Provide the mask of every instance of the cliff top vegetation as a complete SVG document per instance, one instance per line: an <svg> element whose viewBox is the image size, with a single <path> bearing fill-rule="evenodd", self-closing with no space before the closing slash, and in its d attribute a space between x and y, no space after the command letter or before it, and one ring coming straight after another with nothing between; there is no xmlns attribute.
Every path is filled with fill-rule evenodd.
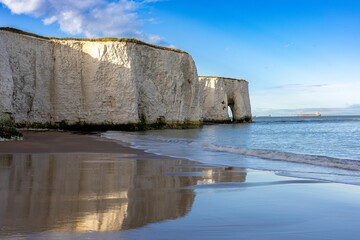
<svg viewBox="0 0 360 240"><path fill-rule="evenodd" d="M141 41L133 38L115 38L111 37L101 38L65 38L51 37L47 37L28 32L23 31L15 28L7 27L0 27L1 32L2 31L6 31L10 32L24 35L42 39L47 40L59 40L80 41L101 42L120 42L133 43L150 47L163 50L176 52L180 53L189 54L186 52L178 49L160 46L155 45L144 42Z"/></svg>
<svg viewBox="0 0 360 240"><path fill-rule="evenodd" d="M239 79L226 77L216 76L199 76L199 78L219 78L227 80L238 81L243 81L248 82L247 80L243 79Z"/></svg>

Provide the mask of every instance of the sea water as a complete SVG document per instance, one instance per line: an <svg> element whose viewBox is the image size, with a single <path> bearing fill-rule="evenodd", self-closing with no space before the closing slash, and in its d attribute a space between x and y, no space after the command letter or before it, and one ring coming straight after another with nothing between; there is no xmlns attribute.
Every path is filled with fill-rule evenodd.
<svg viewBox="0 0 360 240"><path fill-rule="evenodd" d="M183 158L202 162L208 164L242 167L261 170L273 171L281 175L315 179L360 185L360 116L326 116L322 117L260 117L254 118L254 122L249 124L231 124L207 125L200 129L168 130L155 130L139 132L125 132L111 131L104 133L103 137L116 140L131 147L141 149L151 153L167 156Z"/></svg>

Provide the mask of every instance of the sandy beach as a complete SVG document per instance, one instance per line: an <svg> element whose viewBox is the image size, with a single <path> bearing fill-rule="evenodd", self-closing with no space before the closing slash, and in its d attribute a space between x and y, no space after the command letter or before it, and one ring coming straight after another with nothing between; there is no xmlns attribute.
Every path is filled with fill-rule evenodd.
<svg viewBox="0 0 360 240"><path fill-rule="evenodd" d="M209 165L187 160L166 158L122 146L115 142L101 140L98 135L88 135L65 132L24 132L24 141L10 142L0 142L0 238L11 239L216 239L359 239L360 209L360 190L358 186L279 176L272 172L216 165Z"/></svg>
<svg viewBox="0 0 360 240"><path fill-rule="evenodd" d="M44 153L114 153L140 154L144 152L138 151L134 149L124 147L114 142L104 140L100 141L99 135L93 134L85 134L73 132L49 131L23 131L24 140L20 141L10 141L0 142L0 154L9 153L25 153L29 154Z"/></svg>

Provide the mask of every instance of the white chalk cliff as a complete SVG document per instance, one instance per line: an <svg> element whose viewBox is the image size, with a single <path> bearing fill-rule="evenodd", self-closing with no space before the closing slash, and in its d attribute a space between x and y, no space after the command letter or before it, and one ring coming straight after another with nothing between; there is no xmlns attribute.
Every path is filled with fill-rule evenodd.
<svg viewBox="0 0 360 240"><path fill-rule="evenodd" d="M198 79L195 63L190 55L182 51L154 46L131 40L117 40L59 39L42 37L7 28L0 28L0 115L5 113L11 116L17 124L26 126L71 125L81 124L98 125L113 125L136 126L143 125L157 127L196 126L200 125L203 118L203 107L205 114L205 119L208 119L209 106L206 99L204 106L202 97L211 98L203 84L204 81ZM234 109L234 113L249 116L250 107L249 102L244 100L243 105L235 103L239 98L233 96L234 106L244 107L244 109ZM240 87L241 94L248 96L245 87ZM215 93L216 98L224 93ZM215 92L224 90L215 88ZM230 87L238 85L225 85ZM206 90L206 94L201 93Z"/></svg>
<svg viewBox="0 0 360 240"><path fill-rule="evenodd" d="M199 78L202 97L203 121L208 122L220 122L229 121L228 110L229 106L231 110L233 115L233 122L247 122L251 120L251 109L249 96L248 81L235 79L220 77L199 77Z"/></svg>

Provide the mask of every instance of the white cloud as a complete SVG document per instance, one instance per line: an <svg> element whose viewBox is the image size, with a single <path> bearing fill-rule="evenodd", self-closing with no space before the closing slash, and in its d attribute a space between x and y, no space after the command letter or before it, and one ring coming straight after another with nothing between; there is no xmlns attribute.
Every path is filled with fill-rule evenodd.
<svg viewBox="0 0 360 240"><path fill-rule="evenodd" d="M83 17L82 15L77 13L77 11L73 11L69 10L70 11L64 11L58 16L52 16L55 17L60 25L61 30L68 33L73 34L82 34L84 31L85 30L83 24Z"/></svg>
<svg viewBox="0 0 360 240"><path fill-rule="evenodd" d="M50 17L43 19L43 23L46 25L49 25L54 23L58 20L57 19L55 16L51 16L53 17Z"/></svg>
<svg viewBox="0 0 360 240"><path fill-rule="evenodd" d="M292 43L288 43L283 46L284 48L288 48L294 44L295 43L290 42Z"/></svg>
<svg viewBox="0 0 360 240"><path fill-rule="evenodd" d="M130 37L137 38L141 40L156 44L164 44L164 41L159 36L153 35L146 35L141 32L141 26L148 21L140 17L138 12L143 9L148 5L160 1L158 0L144 0L140 1L128 0L106 1L107 0L82 0L80 1L68 0L0 0L1 3L10 9L13 14L24 14L41 18L45 25L58 24L62 31L73 35L83 35L87 37Z"/></svg>
<svg viewBox="0 0 360 240"><path fill-rule="evenodd" d="M1 4L2 3L9 8L12 12L12 13L19 14L28 14L32 15L37 16L41 14L42 7L46 0L0 0Z"/></svg>

